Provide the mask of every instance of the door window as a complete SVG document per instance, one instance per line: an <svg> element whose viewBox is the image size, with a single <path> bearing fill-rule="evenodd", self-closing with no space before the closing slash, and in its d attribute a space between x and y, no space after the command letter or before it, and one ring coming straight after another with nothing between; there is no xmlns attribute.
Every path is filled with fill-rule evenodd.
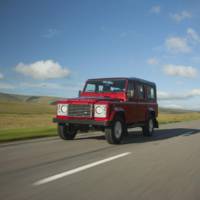
<svg viewBox="0 0 200 200"><path fill-rule="evenodd" d="M138 84L137 87L137 91L138 99L143 100L145 98L144 87L142 84Z"/></svg>
<svg viewBox="0 0 200 200"><path fill-rule="evenodd" d="M129 100L133 100L134 98L135 93L134 88L134 81L129 81L128 85L128 89L127 93L128 97Z"/></svg>

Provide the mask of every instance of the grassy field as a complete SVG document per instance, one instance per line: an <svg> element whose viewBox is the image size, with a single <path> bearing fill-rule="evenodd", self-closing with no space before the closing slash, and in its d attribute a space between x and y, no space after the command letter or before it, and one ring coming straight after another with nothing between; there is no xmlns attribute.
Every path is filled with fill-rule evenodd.
<svg viewBox="0 0 200 200"><path fill-rule="evenodd" d="M58 99L57 98L49 97L36 97L17 95L4 94L0 93L0 142L10 141L17 140L33 138L52 136L56 136L56 124L52 123L52 119L55 114L56 110L56 105L50 105L50 101L51 102Z"/></svg>
<svg viewBox="0 0 200 200"><path fill-rule="evenodd" d="M52 119L56 112L56 105L51 105L48 103L57 99L49 97L35 97L16 95L4 95L0 92L0 142L11 141L25 139L52 136L57 135L56 130L56 124L52 123ZM160 124L176 122L200 119L200 112L192 112L176 110L160 109L159 116L158 120Z"/></svg>
<svg viewBox="0 0 200 200"><path fill-rule="evenodd" d="M175 122L188 121L200 119L200 112L194 112L178 113L164 113L160 112L159 115L158 120L160 124L173 123Z"/></svg>
<svg viewBox="0 0 200 200"><path fill-rule="evenodd" d="M33 127L35 128L20 128L8 129L4 129L0 131L0 142L17 141L15 140L31 139L36 138L49 137L57 135L55 127L51 127L39 128Z"/></svg>

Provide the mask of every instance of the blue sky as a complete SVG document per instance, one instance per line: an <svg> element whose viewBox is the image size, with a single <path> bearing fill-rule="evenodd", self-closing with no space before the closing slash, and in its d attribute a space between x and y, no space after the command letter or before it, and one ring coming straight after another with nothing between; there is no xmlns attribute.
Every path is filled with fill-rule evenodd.
<svg viewBox="0 0 200 200"><path fill-rule="evenodd" d="M199 13L200 5L199 0L170 0L166 1L140 0L67 0L63 1L59 0L28 1L24 0L0 0L0 91L3 92L36 95L45 95L67 97L77 96L78 90L82 88L85 80L89 78L100 77L112 77L119 76L143 78L157 83L160 106L179 108L200 109L200 17Z"/></svg>

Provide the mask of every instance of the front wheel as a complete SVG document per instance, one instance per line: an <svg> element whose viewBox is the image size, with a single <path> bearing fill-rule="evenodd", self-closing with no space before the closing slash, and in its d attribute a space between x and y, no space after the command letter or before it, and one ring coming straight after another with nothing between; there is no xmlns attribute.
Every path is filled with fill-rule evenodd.
<svg viewBox="0 0 200 200"><path fill-rule="evenodd" d="M105 129L105 133L106 141L107 139L108 143L113 144L119 144L121 141L124 135L125 131L125 124L124 120L120 117L116 117L111 126L106 128Z"/></svg>
<svg viewBox="0 0 200 200"><path fill-rule="evenodd" d="M153 135L154 131L154 122L153 118L149 118L145 125L142 127L143 133L143 135L149 137Z"/></svg>
<svg viewBox="0 0 200 200"><path fill-rule="evenodd" d="M75 137L77 133L77 129L72 125L68 125L68 126L64 124L58 124L58 135L59 135L61 139L66 140L73 140Z"/></svg>

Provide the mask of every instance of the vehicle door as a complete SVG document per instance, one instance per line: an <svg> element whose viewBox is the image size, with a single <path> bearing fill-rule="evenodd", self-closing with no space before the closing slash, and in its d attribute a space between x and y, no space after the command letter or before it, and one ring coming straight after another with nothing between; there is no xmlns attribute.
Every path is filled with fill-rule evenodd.
<svg viewBox="0 0 200 200"><path fill-rule="evenodd" d="M136 95L137 107L136 109L138 122L142 122L145 121L146 107L145 92L145 88L144 84L140 83L141 82L136 82Z"/></svg>
<svg viewBox="0 0 200 200"><path fill-rule="evenodd" d="M129 80L128 82L127 95L127 106L126 115L128 123L136 123L137 121L137 115L136 108L137 106L135 96L135 82L133 80Z"/></svg>

